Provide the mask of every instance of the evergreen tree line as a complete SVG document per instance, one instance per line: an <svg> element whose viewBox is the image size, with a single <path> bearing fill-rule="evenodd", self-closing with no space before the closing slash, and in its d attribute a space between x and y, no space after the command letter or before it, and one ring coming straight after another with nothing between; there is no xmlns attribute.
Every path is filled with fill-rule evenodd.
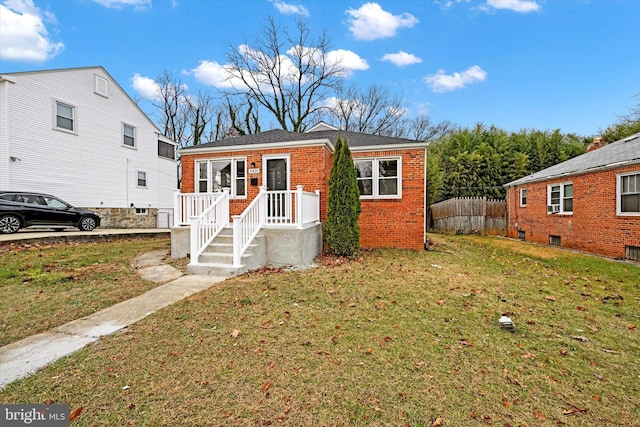
<svg viewBox="0 0 640 427"><path fill-rule="evenodd" d="M484 197L502 200L505 196L504 184L564 161L584 153L591 139L571 134L563 134L558 130L553 131L525 130L510 133L497 127L479 124L472 128L457 129L430 144L427 150L427 160L428 204L457 197Z"/></svg>

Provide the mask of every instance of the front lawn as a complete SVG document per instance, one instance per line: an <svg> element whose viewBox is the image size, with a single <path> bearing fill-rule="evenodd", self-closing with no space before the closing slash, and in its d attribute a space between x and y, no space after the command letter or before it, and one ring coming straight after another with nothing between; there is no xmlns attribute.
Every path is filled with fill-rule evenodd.
<svg viewBox="0 0 640 427"><path fill-rule="evenodd" d="M631 426L640 420L640 267L498 237L434 236L436 251L419 252L396 250L365 251L357 262L326 258L322 267L304 271L264 270L236 277L158 312L123 331L99 341L27 379L8 385L0 394L1 403L65 403L81 413L71 425L202 426L224 425L361 426ZM497 319L505 313L516 322L515 334L501 329Z"/></svg>
<svg viewBox="0 0 640 427"><path fill-rule="evenodd" d="M140 277L132 266L133 259L142 253L160 249L170 249L169 237L154 238L138 238L101 241L82 241L26 243L18 242L0 246L0 346L5 345L34 334L46 331L143 293L158 285Z"/></svg>

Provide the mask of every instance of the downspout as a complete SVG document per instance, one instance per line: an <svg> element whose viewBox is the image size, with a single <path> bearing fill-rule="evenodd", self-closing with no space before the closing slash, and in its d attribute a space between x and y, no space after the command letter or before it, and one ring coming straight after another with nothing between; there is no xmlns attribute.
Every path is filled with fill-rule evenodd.
<svg viewBox="0 0 640 427"><path fill-rule="evenodd" d="M428 174L427 147L423 150L425 150L424 160L425 164L424 183L424 209L423 232L423 244L424 250L427 250L427 235L429 214L428 195L428 185L427 187L428 182L427 178Z"/></svg>

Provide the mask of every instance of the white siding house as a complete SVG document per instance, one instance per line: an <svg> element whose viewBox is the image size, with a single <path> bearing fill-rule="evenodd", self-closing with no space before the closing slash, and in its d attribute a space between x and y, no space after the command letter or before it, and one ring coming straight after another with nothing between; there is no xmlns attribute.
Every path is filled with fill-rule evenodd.
<svg viewBox="0 0 640 427"><path fill-rule="evenodd" d="M53 194L77 206L96 210L102 215L102 227L168 227L172 224L173 193L177 188L177 163L175 159L175 143L161 134L159 130L102 66L0 74L0 190L31 191Z"/></svg>

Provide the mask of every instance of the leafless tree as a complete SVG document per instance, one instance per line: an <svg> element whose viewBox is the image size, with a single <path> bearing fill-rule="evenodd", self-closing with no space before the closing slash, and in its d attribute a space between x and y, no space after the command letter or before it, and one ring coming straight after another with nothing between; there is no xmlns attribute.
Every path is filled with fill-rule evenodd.
<svg viewBox="0 0 640 427"><path fill-rule="evenodd" d="M331 61L326 54L331 46L331 42L325 31L315 39L311 37L309 28L303 19L299 18L293 32L280 26L270 17L251 44L246 43L238 47L230 46L230 52L227 57L230 80L234 85L231 95L246 96L272 114L282 129L300 132L305 130L312 115L323 108L322 100L326 98L330 91L340 86L345 71L338 61Z"/></svg>
<svg viewBox="0 0 640 427"><path fill-rule="evenodd" d="M346 91L339 88L336 92L336 97L329 102L328 109L329 116L328 121L344 130L370 134L385 135L391 136L397 132L398 125L402 123L406 110L406 105L401 97L390 93L388 89L376 84L374 84L363 90L351 85Z"/></svg>
<svg viewBox="0 0 640 427"><path fill-rule="evenodd" d="M187 128L187 118L186 109L187 89L186 85L180 80L165 70L155 81L158 87L158 98L151 103L161 112L160 129L164 135L176 142L182 147L185 146L185 132Z"/></svg>

